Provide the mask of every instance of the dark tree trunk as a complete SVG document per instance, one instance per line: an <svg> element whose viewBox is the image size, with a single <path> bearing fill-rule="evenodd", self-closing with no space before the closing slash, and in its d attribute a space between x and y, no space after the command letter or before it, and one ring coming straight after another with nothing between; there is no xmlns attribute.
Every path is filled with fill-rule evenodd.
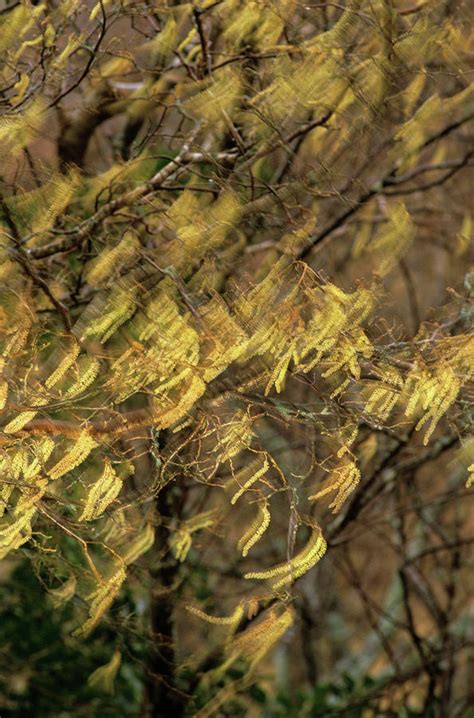
<svg viewBox="0 0 474 718"><path fill-rule="evenodd" d="M177 595L176 586L179 579L179 562L174 558L169 550L169 538L170 524L178 521L182 510L183 496L174 482L170 482L159 493L155 502L158 525L155 532L155 541L150 553L151 564L150 571L151 584L150 593L150 622L152 645L145 670L145 692L142 718L179 718L184 715L188 696L176 687L176 674L177 666L175 648L174 613L174 603ZM163 449L165 438L164 431L160 438L161 449Z"/></svg>

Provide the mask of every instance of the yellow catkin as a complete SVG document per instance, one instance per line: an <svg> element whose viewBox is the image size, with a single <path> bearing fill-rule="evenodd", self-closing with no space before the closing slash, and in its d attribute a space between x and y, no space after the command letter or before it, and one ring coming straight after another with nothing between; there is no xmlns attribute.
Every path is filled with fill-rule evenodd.
<svg viewBox="0 0 474 718"><path fill-rule="evenodd" d="M336 496L329 506L335 514L339 510L346 499L353 491L359 483L361 478L360 471L353 462L349 462L340 467L336 468L331 474L329 478L329 485L319 491L315 494L309 497L309 500L317 500L323 497L332 491L336 491Z"/></svg>
<svg viewBox="0 0 474 718"><path fill-rule="evenodd" d="M7 460L12 478L17 479L20 477L21 473L25 471L25 470L28 465L28 453L24 448L20 448L16 451L10 452Z"/></svg>
<svg viewBox="0 0 474 718"><path fill-rule="evenodd" d="M190 268L195 266L207 252L219 249L224 242L230 230L235 226L242 210L237 195L230 191L226 191L213 203L203 209L199 207L195 198L189 198L186 193L174 203L168 212L170 228L174 230L178 241L172 243L166 251L164 261L178 272L182 274L188 272ZM215 298L213 305L217 302Z"/></svg>
<svg viewBox="0 0 474 718"><path fill-rule="evenodd" d="M281 325L282 341L278 342L278 346L272 347L271 352L275 361L275 363L264 391L264 395L268 395L274 386L277 393L282 391L291 360L293 359L296 364L298 354L297 350L298 344L298 337L302 329L302 325L296 318L296 322L292 320L288 329ZM283 337L295 333L298 335L291 340L284 341ZM292 317L291 308L287 316ZM282 347L286 348L282 351Z"/></svg>
<svg viewBox="0 0 474 718"><path fill-rule="evenodd" d="M127 565L134 562L151 548L154 542L155 532L154 527L150 524L146 524L143 530L133 539L127 543L127 551L121 556Z"/></svg>
<svg viewBox="0 0 474 718"><path fill-rule="evenodd" d="M93 449L97 446L97 442L86 432L84 431L74 444L52 468L48 470L48 474L52 480L57 479L76 468L85 461Z"/></svg>
<svg viewBox="0 0 474 718"><path fill-rule="evenodd" d="M66 354L55 369L46 380L45 384L47 388L52 388L66 373L74 364L80 352L81 348L79 343L74 341L70 347Z"/></svg>
<svg viewBox="0 0 474 718"><path fill-rule="evenodd" d="M472 106L474 94L474 88L472 84L463 90L447 98L442 98L437 94L431 95L408 121L402 125L395 135L396 142L392 155L398 166L397 172L402 173L414 166L418 159L418 155L425 141L439 125L448 112L452 118L462 114L467 116ZM410 33L411 38L414 34Z"/></svg>
<svg viewBox="0 0 474 718"><path fill-rule="evenodd" d="M270 512L265 501L259 503L257 516L248 529L238 542L238 548L241 552L243 557L247 556L250 550L261 538L269 526L271 517Z"/></svg>
<svg viewBox="0 0 474 718"><path fill-rule="evenodd" d="M21 516L15 518L13 522L9 519L4 523L0 523L0 559L3 559L9 552L18 548L31 538L31 520L36 512L36 507L32 506L23 512Z"/></svg>
<svg viewBox="0 0 474 718"><path fill-rule="evenodd" d="M473 461L474 457L474 436L470 436L461 441L461 445L456 454L456 462L461 469L467 471L468 477L466 481L466 488L470 488L474 483L474 465ZM1 464L0 469L1 471Z"/></svg>
<svg viewBox="0 0 474 718"><path fill-rule="evenodd" d="M89 20L93 20L100 16L105 12L104 7L110 4L111 0L101 0L101 2L96 3L91 11L89 16Z"/></svg>
<svg viewBox="0 0 474 718"><path fill-rule="evenodd" d="M200 364L203 368L203 378L207 383L220 374L234 361L240 356L246 345L247 337L233 317L225 303L220 297L214 296L200 311L201 317L206 330L200 346Z"/></svg>
<svg viewBox="0 0 474 718"><path fill-rule="evenodd" d="M361 225L353 244L351 253L353 258L356 259L364 253L370 241L373 231L374 226L373 219L376 208L376 202L370 202L358 213L361 220Z"/></svg>
<svg viewBox="0 0 474 718"><path fill-rule="evenodd" d="M461 383L452 370L444 372L443 381L436 396L429 406L426 402L422 405L426 413L418 422L415 428L419 430L425 423L429 422L428 427L423 438L423 444L427 445L439 421L449 408L455 401L459 393L461 387Z"/></svg>
<svg viewBox="0 0 474 718"><path fill-rule="evenodd" d="M139 239L135 232L127 231L120 242L115 247L105 249L96 259L92 261L87 273L88 282L94 287L98 287L110 280L114 279L117 268L126 266L132 261L139 251L141 247Z"/></svg>
<svg viewBox="0 0 474 718"><path fill-rule="evenodd" d="M305 547L291 560L264 571L250 572L244 575L245 579L267 580L276 578L277 580L272 583L272 588L275 590L293 581L303 575L319 561L325 553L327 545L319 527L313 530L309 539Z"/></svg>
<svg viewBox="0 0 474 718"><path fill-rule="evenodd" d="M209 83L207 88L202 90L185 101L185 107L198 117L218 126L225 121L225 114L232 115L234 106L238 103L242 89L242 82L237 72L231 68L225 68L224 71Z"/></svg>
<svg viewBox="0 0 474 718"><path fill-rule="evenodd" d="M177 38L177 24L175 19L171 15L168 19L164 27L157 35L154 39L146 43L142 46L147 52L150 60L154 65L161 62L165 61L169 54L174 49Z"/></svg>
<svg viewBox="0 0 474 718"><path fill-rule="evenodd" d="M107 188L113 185L121 185L131 180L138 169L135 163L124 164L120 163L115 163L110 168L103 172L87 178L84 191L81 197L81 205L91 211L93 210L97 197L101 195ZM140 169L146 166L147 160L144 155L143 165L141 162ZM93 260L87 268L88 271L93 269ZM102 65L99 71L104 76L104 68ZM96 260L99 261L101 254ZM124 59L119 58L119 62ZM126 73L127 68L123 69Z"/></svg>
<svg viewBox="0 0 474 718"><path fill-rule="evenodd" d="M71 575L68 580L59 587L48 591L48 595L54 607L58 607L63 605L69 601L75 594L76 590L77 580L75 576Z"/></svg>
<svg viewBox="0 0 474 718"><path fill-rule="evenodd" d="M337 452L336 457L341 458L345 454L350 452L350 448L358 436L358 432L359 428L357 424L352 427L349 425L348 429L350 433L348 435L340 449ZM344 433L346 433L346 429L344 429Z"/></svg>
<svg viewBox="0 0 474 718"><path fill-rule="evenodd" d="M371 432L367 438L358 445L357 450L359 463L363 471L365 469L376 454L378 446L378 441L376 432Z"/></svg>
<svg viewBox="0 0 474 718"><path fill-rule="evenodd" d="M231 504L234 505L242 495L266 473L269 467L268 459L264 456L263 465L260 459L254 462L252 462L251 467L247 467L243 471L238 473L235 477L235 480L240 484L244 476L246 476L251 472L250 478L245 478L244 482L236 493L231 497Z"/></svg>
<svg viewBox="0 0 474 718"><path fill-rule="evenodd" d="M56 174L40 188L10 198L6 201L15 215L22 221L24 217L33 232L39 233L54 225L55 220L68 206L80 181L80 174L76 171L71 171L66 175ZM41 241L41 237L32 237L29 241L28 247L37 245Z"/></svg>
<svg viewBox="0 0 474 718"><path fill-rule="evenodd" d="M80 521L88 521L99 517L114 500L118 495L122 487L123 482L115 473L109 461L106 461L103 471L98 480L93 484L88 493L84 508L78 519Z"/></svg>
<svg viewBox="0 0 474 718"><path fill-rule="evenodd" d="M188 366L166 380L162 381L160 376L160 382L156 389L156 393L162 394L169 393L173 389L185 383L186 379L189 379L191 372L191 370ZM149 357L151 354L149 352Z"/></svg>
<svg viewBox="0 0 474 718"><path fill-rule="evenodd" d="M433 23L427 12L424 16L422 13L418 21L411 27L409 32L403 33L396 43L395 50L398 59L406 68L418 68L421 64L430 62L433 57L439 58L444 49L441 45L446 43L444 22L440 23ZM456 53L456 62L459 63L459 57Z"/></svg>
<svg viewBox="0 0 474 718"><path fill-rule="evenodd" d="M84 330L82 334L82 340L89 338L94 338L103 343L107 341L115 332L124 323L134 314L136 306L136 301L135 292L130 288L119 287L111 291L106 307L99 309L97 315Z"/></svg>
<svg viewBox="0 0 474 718"><path fill-rule="evenodd" d="M214 625L221 625L234 626L238 624L244 614L243 606L239 604L232 614L226 617L219 617L210 615L198 608L190 605L186 606L186 610L207 622Z"/></svg>
<svg viewBox="0 0 474 718"><path fill-rule="evenodd" d="M218 456L219 463L223 463L238 454L250 445L253 436L251 419L245 411L237 411L228 422L219 427L217 434L217 443L213 450Z"/></svg>
<svg viewBox="0 0 474 718"><path fill-rule="evenodd" d="M404 106L405 114L410 115L415 107L425 87L427 80L427 72L423 71L418 72L416 76L404 91L402 99Z"/></svg>
<svg viewBox="0 0 474 718"><path fill-rule="evenodd" d="M456 369L457 364L464 369L464 381L467 381L474 371L474 362L469 360L470 344L449 362L447 359L439 361L436 369L430 372L426 369L421 369L416 366L410 371L405 384L405 392L407 399L405 413L408 417L423 409L423 413L415 427L418 431L426 424L428 424L423 440L424 445L427 444L439 421L456 399L462 386L461 380Z"/></svg>
<svg viewBox="0 0 474 718"><path fill-rule="evenodd" d="M429 122L431 117L438 113L442 104L439 95L433 93L417 111L414 116L407 121L395 134L395 140L399 143L397 147L397 156L405 159L400 165L399 172L405 171L416 163L418 155L416 151L422 144L429 128Z"/></svg>
<svg viewBox="0 0 474 718"><path fill-rule="evenodd" d="M461 256L465 254L470 246L472 246L474 237L474 223L472 215L470 213L466 213L463 218L462 224L457 235L457 241L455 249L455 256Z"/></svg>
<svg viewBox="0 0 474 718"><path fill-rule="evenodd" d="M26 480L30 480L34 478L41 471L42 467L42 463L39 457L35 456L32 461L25 466L23 470L23 475Z"/></svg>
<svg viewBox="0 0 474 718"><path fill-rule="evenodd" d="M41 499L45 492L48 483L47 479L35 480L36 486L32 487L26 487L21 489L21 495L18 500L15 507L15 515L20 516L31 508Z"/></svg>
<svg viewBox="0 0 474 718"><path fill-rule="evenodd" d="M216 520L217 512L214 508L206 512L202 512L186 520L185 524L190 533L194 533L195 531L210 527L214 525Z"/></svg>
<svg viewBox="0 0 474 718"><path fill-rule="evenodd" d="M187 387L183 392L176 403L172 408L163 410L156 401L156 426L160 428L167 428L184 417L184 416L193 406L204 393L206 388L206 385L199 376L193 376Z"/></svg>
<svg viewBox="0 0 474 718"><path fill-rule="evenodd" d="M89 677L87 681L88 685L102 693L110 695L114 693L114 681L121 663L121 651L115 650L109 662L95 670Z"/></svg>
<svg viewBox="0 0 474 718"><path fill-rule="evenodd" d="M6 403L8 396L8 385L6 381L0 381L0 410L3 410L6 404Z"/></svg>
<svg viewBox="0 0 474 718"><path fill-rule="evenodd" d="M282 11L288 2L280 0L278 14L274 9L255 2L247 2L244 8L237 6L230 14L230 20L223 33L224 40L228 41L233 49L244 41L249 42L251 37L253 47L260 50L271 47L279 40L283 27Z"/></svg>
<svg viewBox="0 0 474 718"><path fill-rule="evenodd" d="M26 411L19 414L6 425L2 430L6 433L15 433L22 430L26 424L28 424L36 415L38 411Z"/></svg>
<svg viewBox="0 0 474 718"><path fill-rule="evenodd" d="M89 635L113 602L119 591L126 577L125 566L121 566L107 581L105 581L91 594L86 598L90 601L89 610L89 617L84 624L74 631L72 635L76 637Z"/></svg>
<svg viewBox="0 0 474 718"><path fill-rule="evenodd" d="M241 656L250 661L251 665L255 665L275 644L294 622L294 614L292 608L285 608L283 612L279 613L278 609L270 609L263 618L240 634L234 637L229 644L230 659L233 660Z"/></svg>
<svg viewBox="0 0 474 718"><path fill-rule="evenodd" d="M3 145L4 152L8 152L14 154L27 145L36 137L45 119L44 111L45 103L42 99L38 98L33 101L23 112L13 115L5 115L0 118L0 141Z"/></svg>
<svg viewBox="0 0 474 718"><path fill-rule="evenodd" d="M327 110L335 108L341 100L346 92L348 85L347 77L342 70L340 63L340 59L333 54L323 57L318 49L307 51L305 58L300 61L283 63L279 73L270 85L250 102L259 106L260 111L271 112L273 122L282 122L285 118L301 115L305 112L316 107L323 107Z"/></svg>
<svg viewBox="0 0 474 718"><path fill-rule="evenodd" d="M77 369L79 376L78 380L71 385L67 390L64 397L70 398L78 396L94 382L99 373L101 364L97 358L93 356L85 356L79 363Z"/></svg>
<svg viewBox="0 0 474 718"><path fill-rule="evenodd" d="M190 532L184 527L180 527L174 532L170 538L170 547L175 559L181 562L185 560L192 545L192 538Z"/></svg>
<svg viewBox="0 0 474 718"><path fill-rule="evenodd" d="M306 328L299 341L298 352L300 359L299 369L305 373L310 371L323 360L329 365L322 375L328 377L347 365L352 374L357 378L361 372L358 363L358 352L368 359L372 353L372 347L360 325L372 310L374 303L373 293L362 288L351 294L347 294L334 285L328 284L322 290L308 289L306 292L309 305L312 309L313 316L307 323Z"/></svg>
<svg viewBox="0 0 474 718"><path fill-rule="evenodd" d="M9 508L9 500L13 492L14 488L14 484L3 484L0 488L0 519L4 514L6 509Z"/></svg>
<svg viewBox="0 0 474 718"><path fill-rule="evenodd" d="M390 208L387 214L387 221L376 234L369 247L369 251L374 254L377 260L377 265L376 270L380 276L384 276L398 263L400 259L407 251L413 239L415 232L415 226L403 203L400 203Z"/></svg>
<svg viewBox="0 0 474 718"><path fill-rule="evenodd" d="M40 439L35 443L35 447L36 457L43 467L43 465L49 458L55 446L55 441L51 438L46 436L46 437Z"/></svg>
<svg viewBox="0 0 474 718"><path fill-rule="evenodd" d="M384 385L375 387L365 405L365 412L368 414L374 413L378 419L387 420L391 412L398 400L400 392L397 388L391 387Z"/></svg>
<svg viewBox="0 0 474 718"><path fill-rule="evenodd" d="M183 522L178 528L170 537L170 545L175 558L181 562L185 560L192 544L192 534L195 532L204 528L208 528L214 524L216 516L214 509L197 515Z"/></svg>
<svg viewBox="0 0 474 718"><path fill-rule="evenodd" d="M474 483L474 463L468 467L469 476L466 482L466 488L470 488Z"/></svg>
<svg viewBox="0 0 474 718"><path fill-rule="evenodd" d="M63 67L66 63L71 54L77 50L84 41L85 37L81 32L81 34L71 33L68 38L66 44L61 52L57 55L53 59L51 64L54 69L59 69Z"/></svg>
<svg viewBox="0 0 474 718"><path fill-rule="evenodd" d="M2 357L12 356L16 356L20 353L27 341L30 333L29 328L25 327L20 327L18 330L14 331L9 340L5 345L2 352Z"/></svg>
<svg viewBox="0 0 474 718"><path fill-rule="evenodd" d="M35 22L34 17L36 13L32 12L35 8L31 8L22 4L20 4L10 10L0 26L0 52L4 53L6 51L20 39L24 36Z"/></svg>

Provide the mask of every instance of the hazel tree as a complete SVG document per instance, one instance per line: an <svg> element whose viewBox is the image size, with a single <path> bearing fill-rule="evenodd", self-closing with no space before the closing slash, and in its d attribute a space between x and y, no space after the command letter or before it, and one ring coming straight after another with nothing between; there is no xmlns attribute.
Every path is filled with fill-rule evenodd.
<svg viewBox="0 0 474 718"><path fill-rule="evenodd" d="M472 426L473 335L472 187L474 92L469 80L472 57L472 12L463 1L302 3L295 0L159 2L103 0L94 3L19 0L0 10L2 170L0 220L0 403L0 557L27 556L57 604L74 606L73 637L85 641L102 621L113 621L113 603L127 584L143 594L152 638L144 683L147 715L226 715L224 706L249 689L270 651L301 623L304 584L343 542L356 545L358 521L381 496L402 491L408 466L414 471L448 452L462 475L461 491L474 477ZM404 563L400 572L412 648L429 680L428 695L448 702L441 679L431 671L429 647L417 636ZM120 665L120 653L111 649L110 662L97 670L91 684L112 681ZM410 530L400 522L393 529L406 563ZM445 253L442 263L424 264L433 248ZM193 644L184 625L204 638Z"/></svg>

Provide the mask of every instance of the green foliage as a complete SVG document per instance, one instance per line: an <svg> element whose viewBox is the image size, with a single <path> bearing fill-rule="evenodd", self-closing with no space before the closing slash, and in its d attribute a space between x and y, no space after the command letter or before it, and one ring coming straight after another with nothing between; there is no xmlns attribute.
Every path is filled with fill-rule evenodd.
<svg viewBox="0 0 474 718"><path fill-rule="evenodd" d="M48 598L41 581L34 574L28 561L23 560L13 564L11 574L0 581L0 710L2 716L34 716L38 718L64 718L84 716L136 716L142 696L140 660L145 656L146 646L138 631L137 615L141 612L132 594L125 590L114 607L112 622L103 624L87 643L70 638L70 629L73 624L73 607L70 603L56 608ZM119 646L122 653L122 664L115 681L115 694L110 696L104 695L87 685L88 677L100 666L110 660L114 644ZM21 597L16 592L17 586L21 586ZM123 627L117 636L117 624Z"/></svg>

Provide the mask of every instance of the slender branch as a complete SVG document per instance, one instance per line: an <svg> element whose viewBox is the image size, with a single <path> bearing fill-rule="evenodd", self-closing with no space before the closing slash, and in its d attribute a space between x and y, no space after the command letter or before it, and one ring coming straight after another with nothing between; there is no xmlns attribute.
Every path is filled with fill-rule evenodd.
<svg viewBox="0 0 474 718"><path fill-rule="evenodd" d="M71 332L72 326L68 310L64 304L54 296L47 283L31 264L27 253L21 245L20 236L8 206L2 198L1 203L4 216L11 233L11 237L14 247L9 252L22 268L25 274L31 278L33 282L49 299L57 311L62 320L67 332Z"/></svg>
<svg viewBox="0 0 474 718"><path fill-rule="evenodd" d="M397 177L394 170L393 170L359 197L347 210L340 215L328 226L321 232L310 237L306 245L297 256L298 259L305 259L309 254L313 248L322 242L347 221L352 216L356 213L372 198L379 194L393 195L408 194L424 191L443 184L469 163L469 161L474 155L474 150L471 150L460 160L455 163L450 164L451 169L441 178L425 185L403 190L403 189L391 192L386 192L386 188L407 181L420 174L439 169L436 165L432 166L424 166L419 168L420 172L415 171L404 177Z"/></svg>
<svg viewBox="0 0 474 718"><path fill-rule="evenodd" d="M26 250L29 256L35 259L42 259L75 248L103 221L120 210L144 198L160 189L163 184L181 168L188 164L205 160L209 156L202 152L190 152L190 146L200 129L199 125L184 143L179 154L149 180L132 190L111 201L102 207L93 215L81 224L77 229L70 232L61 240L49 243L43 246ZM216 159L220 161L235 157L233 153L219 153Z"/></svg>
<svg viewBox="0 0 474 718"><path fill-rule="evenodd" d="M209 44L205 34L201 18L202 12L199 8L193 8L193 16L195 20L200 40L202 55L204 74L212 74L212 60L208 50L209 50Z"/></svg>
<svg viewBox="0 0 474 718"><path fill-rule="evenodd" d="M93 64L97 57L97 52L105 36L107 25L107 19L103 3L103 0L99 0L102 14L102 20L98 38L93 49L89 50L90 55L85 67L76 81L66 90L59 95L47 105L46 109L49 109L56 105L79 86L88 74Z"/></svg>

